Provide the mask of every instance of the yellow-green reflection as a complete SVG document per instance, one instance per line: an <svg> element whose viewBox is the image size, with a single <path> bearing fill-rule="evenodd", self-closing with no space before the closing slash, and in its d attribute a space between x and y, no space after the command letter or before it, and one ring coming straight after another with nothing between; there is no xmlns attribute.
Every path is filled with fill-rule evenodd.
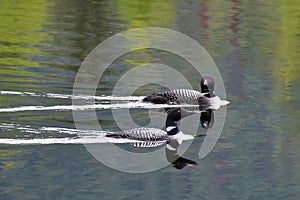
<svg viewBox="0 0 300 200"><path fill-rule="evenodd" d="M144 1L132 0L134 1L119 0L117 3L117 7L120 14L120 18L126 21L126 27L127 29L147 27L154 26L161 27L168 26L172 26L176 18L176 13L177 13L175 4L172 0L162 1L154 0L156 1ZM150 54L143 54L144 50L137 51L143 56L136 59L123 59L123 61L133 66L137 66L145 64L150 62L151 58ZM151 43L152 36L149 33L149 37L145 37L141 38L138 32L131 38L126 39L137 41L135 40L140 40L144 43ZM140 46L128 46L128 50L136 48Z"/></svg>
<svg viewBox="0 0 300 200"><path fill-rule="evenodd" d="M126 21L128 29L134 28L138 28L152 26L162 26L169 25L174 22L174 19L176 19L176 9L175 4L172 0L160 1L157 0L153 1L143 1L135 0L129 1L123 0L119 0L117 3L119 11L121 15L120 18Z"/></svg>
<svg viewBox="0 0 300 200"><path fill-rule="evenodd" d="M41 32L44 21L45 21L48 2L44 0L31 1L15 0L5 0L1 2L0 11L1 15L0 20L0 42L6 45L0 45L1 58L0 59L0 65L7 66L36 66L39 64L26 58L26 55L31 54L37 54L41 51L37 48L33 48L34 44L38 44L42 41L46 34Z"/></svg>
<svg viewBox="0 0 300 200"><path fill-rule="evenodd" d="M300 1L294 0L286 2L278 3L273 11L277 17L273 19L278 30L273 34L270 28L270 33L273 35L277 34L276 39L271 41L274 45L273 53L275 53L271 61L272 69L272 74L274 83L274 87L271 98L274 102L271 106L271 109L276 110L276 114L274 118L280 118L280 122L276 126L281 134L279 134L274 143L274 160L279 168L277 174L284 176L289 176L292 172L296 178L299 172L286 170L288 168L292 165L292 162L296 160L300 152L299 143L300 139L299 128L299 121L300 113L298 109L299 94L295 90L299 85L300 70L299 66L300 64L299 60L300 48L299 38L300 34L300 22L299 18L300 14ZM293 178L289 181L296 181Z"/></svg>
<svg viewBox="0 0 300 200"><path fill-rule="evenodd" d="M0 150L0 159L4 157L6 157L20 152L21 151L11 150ZM14 167L14 162L10 161L6 161L4 162L0 162L0 169L5 169Z"/></svg>
<svg viewBox="0 0 300 200"><path fill-rule="evenodd" d="M0 169L3 168L1 169L5 169L12 168L14 166L14 162L8 161L9 162L0 163Z"/></svg>
<svg viewBox="0 0 300 200"><path fill-rule="evenodd" d="M18 153L21 151L9 150L0 150L0 157L7 156Z"/></svg>
<svg viewBox="0 0 300 200"><path fill-rule="evenodd" d="M278 15L280 20L278 25L281 33L278 37L277 46L277 54L278 60L280 64L275 66L273 74L277 82L276 87L278 87L284 92L282 96L276 100L280 101L289 100L292 99L291 95L290 87L295 81L299 79L300 75L299 61L300 45L299 41L300 31L300 19L299 21L300 11L299 9L300 5L300 1L293 0L285 3L278 4Z"/></svg>

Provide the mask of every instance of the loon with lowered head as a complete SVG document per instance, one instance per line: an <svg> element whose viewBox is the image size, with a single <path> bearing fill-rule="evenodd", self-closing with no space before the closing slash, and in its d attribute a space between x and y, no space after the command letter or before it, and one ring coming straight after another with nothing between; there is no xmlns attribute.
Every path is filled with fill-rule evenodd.
<svg viewBox="0 0 300 200"><path fill-rule="evenodd" d="M185 134L181 131L178 128L177 123L181 120L183 116L181 108L177 108L172 110L168 111L168 113L166 121L166 131L160 129L154 128L137 128L118 132L112 133L108 133L107 132L106 137L118 138L123 138L135 140L139 141L152 142L169 142L175 140L180 144L181 144L183 140L191 140L195 138L196 137L204 136L204 134L202 135L198 135L192 136L194 135Z"/></svg>
<svg viewBox="0 0 300 200"><path fill-rule="evenodd" d="M201 90L201 92L195 90L185 89L179 89L167 91L166 92L154 93L150 95L145 97L142 101L156 104L167 104L176 105L189 104L207 106L218 104L223 105L225 105L229 103L228 101L222 101L219 97L215 95L214 88L214 81L212 77L208 76L203 76L200 82Z"/></svg>

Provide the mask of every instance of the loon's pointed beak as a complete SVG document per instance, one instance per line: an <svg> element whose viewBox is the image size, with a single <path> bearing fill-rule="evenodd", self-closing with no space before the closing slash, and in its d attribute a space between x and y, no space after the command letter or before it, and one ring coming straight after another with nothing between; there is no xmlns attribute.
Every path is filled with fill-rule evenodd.
<svg viewBox="0 0 300 200"><path fill-rule="evenodd" d="M205 137L207 135L203 133L198 133L194 135L195 139L197 137Z"/></svg>

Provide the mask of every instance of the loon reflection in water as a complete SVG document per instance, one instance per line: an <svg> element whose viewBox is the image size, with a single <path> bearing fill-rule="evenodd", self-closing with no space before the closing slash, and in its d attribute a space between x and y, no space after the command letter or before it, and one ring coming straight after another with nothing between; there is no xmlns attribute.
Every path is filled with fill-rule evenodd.
<svg viewBox="0 0 300 200"><path fill-rule="evenodd" d="M172 164L176 169L182 169L187 166L196 165L198 164L195 161L179 156L178 151L177 153L178 147L181 145L176 141L170 141L170 142L166 144L165 151L166 158L168 162Z"/></svg>

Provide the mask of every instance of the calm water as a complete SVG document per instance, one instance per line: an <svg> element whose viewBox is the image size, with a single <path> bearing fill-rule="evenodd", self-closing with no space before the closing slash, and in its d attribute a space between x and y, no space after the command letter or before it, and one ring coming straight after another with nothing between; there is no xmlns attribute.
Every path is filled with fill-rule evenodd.
<svg viewBox="0 0 300 200"><path fill-rule="evenodd" d="M117 171L100 163L80 144L0 145L0 199L297 199L300 195L300 139L299 132L300 104L300 58L300 20L299 1L295 0L284 2L277 0L267 3L263 1L242 1L234 0L220 2L209 0L183 2L179 1L49 1L45 0L31 1L5 1L0 2L1 17L0 36L0 110L25 106L43 106L72 105L71 98L50 98L49 94L71 95L77 70L87 54L99 43L119 32L133 28L152 26L165 27L179 31L195 39L205 48L215 61L222 75L227 94L227 99L232 102L227 108L226 122L220 139L210 154L202 160L198 156L201 139L195 140L183 157L196 161L198 165L179 170L169 166L151 173L141 174L130 174ZM72 134L61 131L40 131L44 127L55 127L69 129L75 129L72 110L50 109L42 110L34 109L16 112L0 112L0 139L36 139L73 137L77 133ZM127 70L144 63L155 62L173 66L190 77L194 88L199 86L199 77L193 77L193 72L188 70L187 63L164 52L146 50L125 55L111 65L98 85L97 95L111 95L114 84ZM97 110L98 120L103 129L113 131L119 130L114 120L110 109ZM149 122L147 109L140 108L129 111L137 125L146 126ZM156 85L149 85L137 90L134 95L141 96L162 89ZM4 91L22 92L13 94L3 94ZM94 122L85 122L92 126ZM103 101L106 105L111 101ZM156 117L164 117L158 113ZM122 148L128 148L123 143Z"/></svg>

